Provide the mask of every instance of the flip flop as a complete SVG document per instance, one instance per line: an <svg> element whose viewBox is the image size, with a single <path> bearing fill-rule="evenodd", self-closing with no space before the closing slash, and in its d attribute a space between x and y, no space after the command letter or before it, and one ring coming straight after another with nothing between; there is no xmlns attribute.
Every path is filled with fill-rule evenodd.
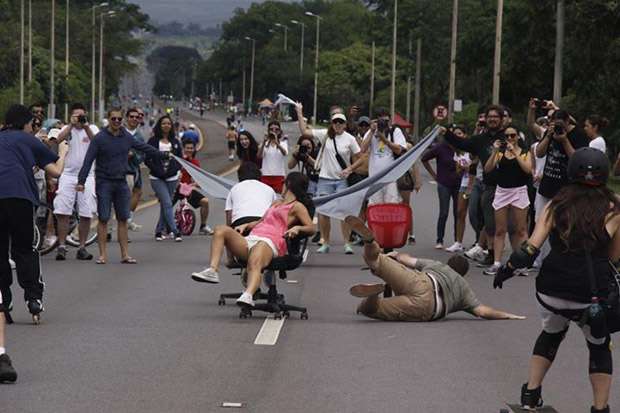
<svg viewBox="0 0 620 413"><path fill-rule="evenodd" d="M106 264L106 260L101 258L99 258L96 260L96 264L98 264L102 265Z"/></svg>
<svg viewBox="0 0 620 413"><path fill-rule="evenodd" d="M137 264L137 260L131 257L124 258L126 259L121 260L121 264Z"/></svg>

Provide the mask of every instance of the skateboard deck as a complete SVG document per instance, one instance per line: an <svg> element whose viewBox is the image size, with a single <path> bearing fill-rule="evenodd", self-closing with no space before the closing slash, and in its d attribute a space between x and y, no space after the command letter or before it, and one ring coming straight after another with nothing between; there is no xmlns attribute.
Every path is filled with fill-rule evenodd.
<svg viewBox="0 0 620 413"><path fill-rule="evenodd" d="M545 405L541 407L534 410L525 409L521 408L521 404L511 404L507 403L507 406L510 408L512 412L517 413L529 413L533 412L540 413L559 413L557 410L552 407L548 405Z"/></svg>

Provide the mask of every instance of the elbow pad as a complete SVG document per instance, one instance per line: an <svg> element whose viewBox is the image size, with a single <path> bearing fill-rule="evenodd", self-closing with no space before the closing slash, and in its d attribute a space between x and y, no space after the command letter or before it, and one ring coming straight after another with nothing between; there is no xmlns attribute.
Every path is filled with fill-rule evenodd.
<svg viewBox="0 0 620 413"><path fill-rule="evenodd" d="M512 253L510 257L509 262L510 266L515 269L524 268L529 268L534 262L538 256L540 252L539 248L536 247L529 243L530 242L525 241L520 248Z"/></svg>

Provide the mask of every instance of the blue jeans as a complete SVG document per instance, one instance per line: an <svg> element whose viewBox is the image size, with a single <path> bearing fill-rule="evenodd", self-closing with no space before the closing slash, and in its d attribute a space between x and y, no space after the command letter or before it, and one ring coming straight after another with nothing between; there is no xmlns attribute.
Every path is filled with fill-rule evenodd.
<svg viewBox="0 0 620 413"><path fill-rule="evenodd" d="M130 216L130 203L131 195L125 179L119 180L97 179L95 184L97 199L97 211L99 221L104 222L109 221L111 214L111 208L113 203L117 221L127 221Z"/></svg>
<svg viewBox="0 0 620 413"><path fill-rule="evenodd" d="M317 196L324 196L333 194L342 191L348 187L346 179L341 179L337 180L324 178L319 178L317 186L317 191L316 189Z"/></svg>
<svg viewBox="0 0 620 413"><path fill-rule="evenodd" d="M150 179L151 185L160 203L160 213L158 222L155 231L157 233L163 233L172 232L177 235L178 231L174 217L173 206L173 202L172 202L177 185L178 180L170 181L160 180L162 179Z"/></svg>
<svg viewBox="0 0 620 413"><path fill-rule="evenodd" d="M469 202L469 221L476 235L476 242L478 242L480 233L484 225L484 217L482 213L481 203L481 199L483 190L483 186L482 181L476 178L470 195Z"/></svg>
<svg viewBox="0 0 620 413"><path fill-rule="evenodd" d="M439 201L439 215L437 225L437 243L444 243L445 228L450 208L450 200L452 197L453 207L454 231L454 237L456 241L457 207L459 186L452 188L444 186L438 183L437 185Z"/></svg>

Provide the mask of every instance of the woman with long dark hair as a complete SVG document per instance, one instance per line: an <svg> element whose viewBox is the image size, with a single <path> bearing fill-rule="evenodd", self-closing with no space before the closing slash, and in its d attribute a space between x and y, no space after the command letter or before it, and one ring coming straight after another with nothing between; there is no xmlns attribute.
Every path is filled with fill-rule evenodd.
<svg viewBox="0 0 620 413"><path fill-rule="evenodd" d="M286 159L288 155L288 138L283 134L280 123L275 120L268 122L268 130L263 141L259 146L257 156L262 161L261 170L262 176L261 181L267 185L271 186L276 193L281 193L284 180L286 173Z"/></svg>
<svg viewBox="0 0 620 413"><path fill-rule="evenodd" d="M153 158L149 158L144 162L150 168L150 183L160 203L160 214L155 230L155 236L157 241L163 241L166 234L170 233L174 234L175 241L180 242L182 238L180 233L176 226L173 210L173 203L174 195L181 173L181 167L179 163L169 156L171 154L182 157L182 148L177 138L172 119L169 115L164 115L158 120L153 129L153 136L147 143L162 152L167 153L168 156Z"/></svg>
<svg viewBox="0 0 620 413"><path fill-rule="evenodd" d="M241 130L238 134L236 145L236 151L238 159L242 162L251 162L255 164L260 168L260 161L257 156L258 150L258 145L255 139L251 133L246 130Z"/></svg>
<svg viewBox="0 0 620 413"><path fill-rule="evenodd" d="M554 359L571 321L578 322L586 339L590 355L589 372L593 393L593 406L590 412L609 413L608 401L612 376L612 358L610 348L610 333L604 324L607 317L605 312L596 312L599 301L605 302L613 291L610 281L613 274L610 259L613 263L620 258L620 220L618 199L606 186L609 170L609 162L605 154L595 148L580 148L572 155L567 168L569 183L562 188L545 208L532 235L519 251L513 252L507 264L498 271L493 286L501 288L504 281L513 276L515 269L528 267L532 264L545 240L549 238L551 251L543 260L541 269L536 281L536 293L542 320L543 329L536 342L530 362L528 382L522 386L521 403L525 408L535 409L542 406L541 388L542 382Z"/></svg>
<svg viewBox="0 0 620 413"><path fill-rule="evenodd" d="M314 141L311 136L301 135L298 140L288 164L289 169L299 168L299 171L306 175L309 181L308 190L308 194L313 197L316 193L317 183L319 178L318 173L315 168L316 159L319 151Z"/></svg>
<svg viewBox="0 0 620 413"><path fill-rule="evenodd" d="M260 284L263 269L268 266L273 258L287 254L285 238L294 238L300 235L312 236L315 231L312 221L312 216L314 212L314 205L307 193L308 179L299 172L292 172L287 175L283 185L283 198L273 203L265 213L261 220L241 225L234 229L225 225L217 226L212 240L210 266L204 270L192 274L192 279L199 282L219 283L218 270L223 253L226 248L236 257L247 262L248 281L246 289L236 303L241 306L254 307L253 296ZM247 231L249 235L243 236Z"/></svg>

